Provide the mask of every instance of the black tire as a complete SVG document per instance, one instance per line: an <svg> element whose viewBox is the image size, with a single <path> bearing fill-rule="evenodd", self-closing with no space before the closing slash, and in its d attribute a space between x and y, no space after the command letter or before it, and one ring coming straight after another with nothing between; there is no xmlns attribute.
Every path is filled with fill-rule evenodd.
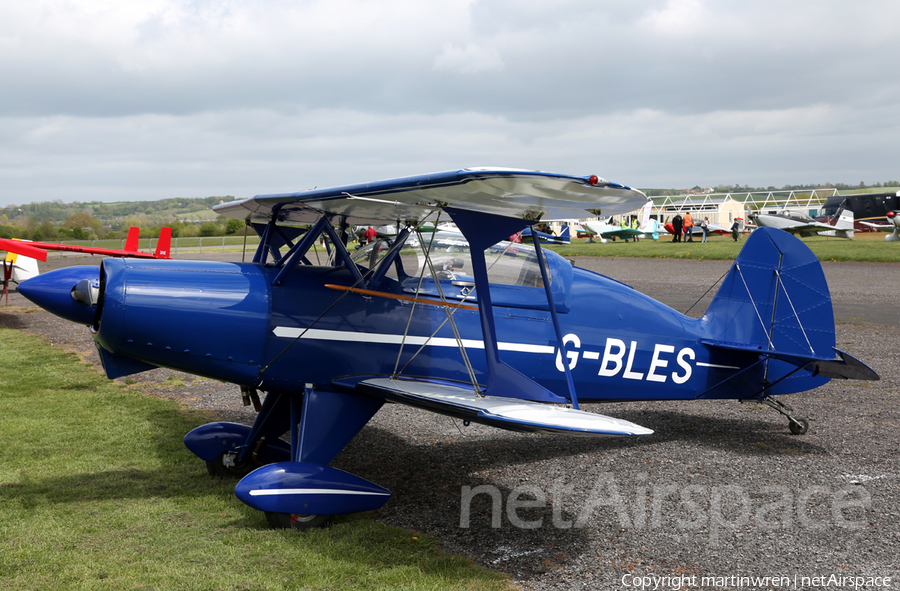
<svg viewBox="0 0 900 591"><path fill-rule="evenodd" d="M223 478L236 479L242 478L251 472L257 467L251 459L240 464L236 463L232 465L226 466L225 461L226 454L224 453L214 460L206 462L207 469L210 475Z"/></svg>
<svg viewBox="0 0 900 591"><path fill-rule="evenodd" d="M274 529L283 529L306 530L316 528L325 527L331 520L333 515L293 514L273 512L267 512L265 513L268 524Z"/></svg>
<svg viewBox="0 0 900 591"><path fill-rule="evenodd" d="M808 432L809 425L808 421L804 418L796 418L789 421L789 429L792 434L797 435L802 435Z"/></svg>

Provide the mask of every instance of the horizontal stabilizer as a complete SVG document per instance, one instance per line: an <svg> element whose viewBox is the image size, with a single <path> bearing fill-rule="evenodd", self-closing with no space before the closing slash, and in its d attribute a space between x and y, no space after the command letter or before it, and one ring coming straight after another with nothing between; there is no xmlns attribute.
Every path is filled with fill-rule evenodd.
<svg viewBox="0 0 900 591"><path fill-rule="evenodd" d="M627 421L565 407L503 397L476 395L472 390L456 386L421 381L375 378L359 382L356 387L359 392L462 419L510 430L524 432L562 434L587 437L629 435L650 435L653 431Z"/></svg>
<svg viewBox="0 0 900 591"><path fill-rule="evenodd" d="M829 378L838 379L879 380L878 374L864 363L852 356L842 351L835 349L841 358L817 364L818 374Z"/></svg>
<svg viewBox="0 0 900 591"><path fill-rule="evenodd" d="M807 366L814 376L820 376L832 379L880 380L877 373L862 362L848 354L835 349L839 356L834 358L826 358L789 352L773 350L766 350L756 346L705 339L701 341L707 348L731 351L752 353L767 357L784 361L800 367Z"/></svg>

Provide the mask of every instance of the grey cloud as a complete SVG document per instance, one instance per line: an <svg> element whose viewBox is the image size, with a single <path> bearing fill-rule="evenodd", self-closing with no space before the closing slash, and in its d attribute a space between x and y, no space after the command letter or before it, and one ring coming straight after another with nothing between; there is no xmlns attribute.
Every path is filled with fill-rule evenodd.
<svg viewBox="0 0 900 591"><path fill-rule="evenodd" d="M7 83L0 97L0 202L55 198L59 192L106 198L153 198L227 193L243 195L473 165L508 165L581 173L586 170L636 186L667 186L726 183L779 184L809 180L849 182L895 178L892 141L900 126L896 104L900 83L892 26L900 12L895 2L711 2L698 0L515 2L511 0L377 3L362 1L231 3L208 2L136 4L106 12L84 7L77 14L51 0L40 7L0 6L0 74Z"/></svg>

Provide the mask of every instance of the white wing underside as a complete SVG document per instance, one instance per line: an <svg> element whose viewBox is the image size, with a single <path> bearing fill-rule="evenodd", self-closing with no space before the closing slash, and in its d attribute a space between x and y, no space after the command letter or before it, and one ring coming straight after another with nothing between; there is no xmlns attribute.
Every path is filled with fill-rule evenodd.
<svg viewBox="0 0 900 591"><path fill-rule="evenodd" d="M477 396L472 390L448 385L412 380L396 380L388 378L373 378L359 383L355 388L366 394L380 396L389 400L476 422L516 431L561 434L587 437L610 436L648 435L654 432L631 422L566 407L503 397L489 396Z"/></svg>

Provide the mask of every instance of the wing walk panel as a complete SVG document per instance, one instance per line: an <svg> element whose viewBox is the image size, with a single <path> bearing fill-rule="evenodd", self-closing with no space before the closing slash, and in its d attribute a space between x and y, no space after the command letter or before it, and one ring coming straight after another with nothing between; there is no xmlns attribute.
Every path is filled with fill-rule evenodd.
<svg viewBox="0 0 900 591"><path fill-rule="evenodd" d="M476 396L472 390L443 384L411 380L398 380L387 378L373 378L358 383L355 388L361 393L479 423L514 431L568 435L585 437L639 435L649 435L653 431L627 421L564 407L502 397Z"/></svg>

